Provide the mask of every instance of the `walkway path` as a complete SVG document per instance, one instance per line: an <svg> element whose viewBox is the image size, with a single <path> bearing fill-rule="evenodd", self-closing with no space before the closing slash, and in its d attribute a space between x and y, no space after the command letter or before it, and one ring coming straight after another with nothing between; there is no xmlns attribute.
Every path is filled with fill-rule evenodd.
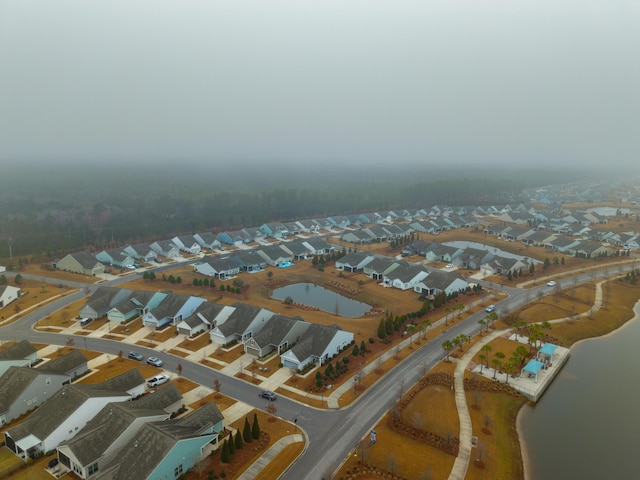
<svg viewBox="0 0 640 480"><path fill-rule="evenodd" d="M238 477L238 480L252 480L257 477L260 472L267 467L267 466L276 456L279 453L287 446L294 443L306 441L303 434L292 434L280 439L271 446L266 452Z"/></svg>
<svg viewBox="0 0 640 480"><path fill-rule="evenodd" d="M460 428L459 439L459 452L449 476L449 480L462 480L465 478L471 456L472 442L473 431L468 406L464 389L464 375L468 365L472 359L482 348L486 344L498 337L512 330L512 328L492 332L481 339L469 349L457 363L454 374L455 395L456 405L459 417ZM579 318L587 317L599 310L602 306L602 284L606 281L602 281L596 284L596 289L593 306L587 311L577 316ZM558 323L566 321L577 317L567 317L550 321L550 323Z"/></svg>

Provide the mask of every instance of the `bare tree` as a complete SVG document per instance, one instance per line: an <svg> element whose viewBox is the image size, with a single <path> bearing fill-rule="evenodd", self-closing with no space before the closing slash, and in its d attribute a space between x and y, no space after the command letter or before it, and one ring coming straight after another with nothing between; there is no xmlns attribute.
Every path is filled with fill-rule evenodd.
<svg viewBox="0 0 640 480"><path fill-rule="evenodd" d="M217 395L218 393L219 395L221 387L221 383L218 379L214 379L213 384L213 388Z"/></svg>

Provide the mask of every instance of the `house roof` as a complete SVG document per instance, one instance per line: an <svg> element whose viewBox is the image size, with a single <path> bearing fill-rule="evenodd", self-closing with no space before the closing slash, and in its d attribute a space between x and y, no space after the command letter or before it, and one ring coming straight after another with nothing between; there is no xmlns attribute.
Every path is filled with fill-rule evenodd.
<svg viewBox="0 0 640 480"><path fill-rule="evenodd" d="M85 251L81 251L79 252L74 252L69 254L72 258L76 260L83 268L88 269L93 269L96 265L100 263L95 257L92 253Z"/></svg>
<svg viewBox="0 0 640 480"><path fill-rule="evenodd" d="M202 259L202 263L206 263L210 265L216 272L223 272L237 270L239 269L238 265L228 256L223 257L213 256L206 256Z"/></svg>
<svg viewBox="0 0 640 480"><path fill-rule="evenodd" d="M123 299L130 295L131 290L113 287L99 286L87 301L81 310L88 307L99 313L108 311L112 307L118 304Z"/></svg>
<svg viewBox="0 0 640 480"><path fill-rule="evenodd" d="M6 348L0 351L0 360L20 360L24 359L38 351L34 347L28 340L24 340L17 343L15 343Z"/></svg>
<svg viewBox="0 0 640 480"><path fill-rule="evenodd" d="M444 290L457 280L462 280L466 282L463 277L458 274L454 272L447 272L439 270L432 270L429 274L422 282L432 288L440 290Z"/></svg>
<svg viewBox="0 0 640 480"><path fill-rule="evenodd" d="M190 295L176 294L169 294L150 312L158 320L169 317L174 317L191 297Z"/></svg>
<svg viewBox="0 0 640 480"><path fill-rule="evenodd" d="M40 373L35 369L24 367L11 366L0 378L0 414L7 412L15 401Z"/></svg>
<svg viewBox="0 0 640 480"><path fill-rule="evenodd" d="M311 323L307 329L303 334L299 342L292 347L291 351L300 362L312 356L320 357L324 352L334 337L339 328L336 326L328 326Z"/></svg>
<svg viewBox="0 0 640 480"><path fill-rule="evenodd" d="M116 397L126 395L126 393L117 391L103 389L100 385L76 384L64 386L46 401L23 422L7 431L15 442L32 434L40 440L44 440L60 425L90 398Z"/></svg>
<svg viewBox="0 0 640 480"><path fill-rule="evenodd" d="M389 272L385 275L388 279L393 280L398 280L405 283L413 279L422 272L428 273L427 269L421 265L409 264L403 264L405 265L400 265L395 269Z"/></svg>
<svg viewBox="0 0 640 480"><path fill-rule="evenodd" d="M170 407L183 399L181 394L174 383L169 382L164 386L149 392L134 401L136 408L157 409L161 409L166 411Z"/></svg>
<svg viewBox="0 0 640 480"><path fill-rule="evenodd" d="M122 434L136 419L148 417L168 417L170 414L161 409L147 409L136 406L134 402L113 402L108 404L92 419L70 440L60 445L69 448L81 465L85 466L97 460Z"/></svg>
<svg viewBox="0 0 640 480"><path fill-rule="evenodd" d="M279 315L273 315L265 324L261 330L253 338L256 344L262 347L269 345L279 346L286 336L291 330L296 323L305 321L300 317L298 316L292 318Z"/></svg>
<svg viewBox="0 0 640 480"><path fill-rule="evenodd" d="M262 309L262 308L240 302L238 302L232 305L235 309L229 316L225 322L216 327L226 336L233 334L242 334L250 324L251 324Z"/></svg>
<svg viewBox="0 0 640 480"><path fill-rule="evenodd" d="M145 379L137 368L133 368L107 380L106 380L101 384L103 388L106 388L111 390L128 391L145 383Z"/></svg>
<svg viewBox="0 0 640 480"><path fill-rule="evenodd" d="M201 414L195 413L182 419L159 422L153 422L145 424L130 442L121 449L122 454L114 461L118 464L115 468L110 469L95 477L98 480L137 480L146 479L149 475L169 453L179 440L199 437L201 432L208 426L213 426L212 418L207 418L211 413L211 409ZM204 436L203 443L210 441L210 436Z"/></svg>
<svg viewBox="0 0 640 480"><path fill-rule="evenodd" d="M80 350L73 349L68 353L55 359L43 364L37 368L41 371L62 374L66 374L88 363L88 360Z"/></svg>

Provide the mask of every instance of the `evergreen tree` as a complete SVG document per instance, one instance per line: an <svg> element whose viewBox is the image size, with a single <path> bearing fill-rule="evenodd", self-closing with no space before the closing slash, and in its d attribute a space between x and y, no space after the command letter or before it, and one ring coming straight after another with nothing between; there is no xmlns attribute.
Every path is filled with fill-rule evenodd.
<svg viewBox="0 0 640 480"><path fill-rule="evenodd" d="M383 340L386 336L386 332L385 323L383 318L381 318L377 333L379 338Z"/></svg>
<svg viewBox="0 0 640 480"><path fill-rule="evenodd" d="M367 352L366 345L364 340L362 340L360 346L360 354L363 355Z"/></svg>
<svg viewBox="0 0 640 480"><path fill-rule="evenodd" d="M224 463L229 463L231 454L229 448L228 442L225 438L225 440L222 447L221 454L221 462Z"/></svg>
<svg viewBox="0 0 640 480"><path fill-rule="evenodd" d="M352 351L352 355L354 356L358 356L359 354L359 349L357 344L355 344Z"/></svg>
<svg viewBox="0 0 640 480"><path fill-rule="evenodd" d="M243 447L243 441L239 431L236 431L235 440L235 447L236 451L242 449Z"/></svg>
<svg viewBox="0 0 640 480"><path fill-rule="evenodd" d="M234 456L233 455L235 452L235 444L232 433L230 435L228 441L229 450L230 456Z"/></svg>
<svg viewBox="0 0 640 480"><path fill-rule="evenodd" d="M252 431L251 431L253 439L257 440L260 436L261 431L258 422L257 414L255 412L254 414L253 423L252 427Z"/></svg>
<svg viewBox="0 0 640 480"><path fill-rule="evenodd" d="M247 417L245 417L245 422L243 430L243 440L247 443L251 443L253 439L252 436L251 428Z"/></svg>

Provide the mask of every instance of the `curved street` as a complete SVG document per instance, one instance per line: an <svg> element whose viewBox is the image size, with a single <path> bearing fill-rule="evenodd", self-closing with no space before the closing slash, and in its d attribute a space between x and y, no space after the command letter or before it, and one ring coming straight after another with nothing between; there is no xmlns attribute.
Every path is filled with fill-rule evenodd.
<svg viewBox="0 0 640 480"><path fill-rule="evenodd" d="M302 455L281 477L286 480L327 480L359 442L402 394L414 384L444 356L441 346L443 340L462 334L475 335L480 329L478 321L487 316L483 310L451 325L446 333L434 338L417 349L398 366L385 374L377 383L360 394L356 402L342 409L325 410L310 407L282 396L278 399L278 416L290 422L297 417L297 424L306 436L307 446ZM155 355L164 361L164 368L175 373L179 361L182 366L182 376L199 384L211 386L216 377L221 383L224 394L259 409L265 405L257 397L258 387L205 366L167 353L136 346L138 350L146 356ZM31 328L41 318L87 295L86 288L92 292L99 284L55 281L81 290L32 311L18 321L0 328L0 339L13 341L26 340L35 343L65 345L70 336L36 331ZM504 293L508 296L503 300L494 302L500 314L505 314L542 296L552 293L545 280L537 280L543 284L527 289L506 287L480 281L482 285ZM559 289L628 271L636 265L632 262L600 270L582 270L569 277L557 280ZM71 335L77 348L92 350L114 355L123 349L121 342L99 338ZM114 286L131 280L135 276L130 275L100 284ZM51 282L50 278L30 276L25 274L24 278L32 278Z"/></svg>

